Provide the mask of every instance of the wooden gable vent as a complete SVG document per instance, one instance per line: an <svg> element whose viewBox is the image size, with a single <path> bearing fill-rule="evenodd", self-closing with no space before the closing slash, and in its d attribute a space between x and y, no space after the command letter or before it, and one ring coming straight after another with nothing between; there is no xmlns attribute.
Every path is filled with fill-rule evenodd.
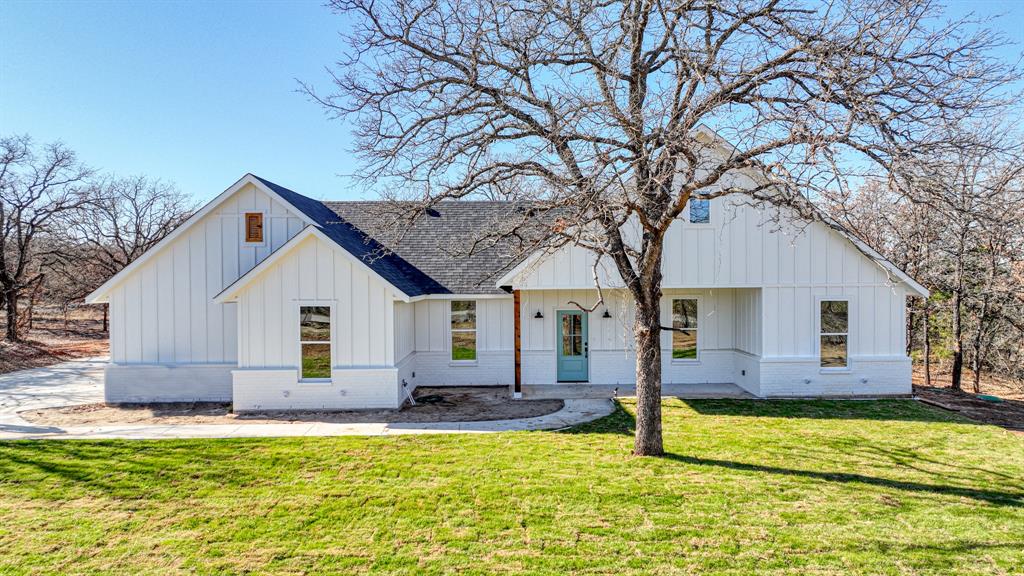
<svg viewBox="0 0 1024 576"><path fill-rule="evenodd" d="M263 213L245 213L245 241L251 243L259 243L263 242Z"/></svg>

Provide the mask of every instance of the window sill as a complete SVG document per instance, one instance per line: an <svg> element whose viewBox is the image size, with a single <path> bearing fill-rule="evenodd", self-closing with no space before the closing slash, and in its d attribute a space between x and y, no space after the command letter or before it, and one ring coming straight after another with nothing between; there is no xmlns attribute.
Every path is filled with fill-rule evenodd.
<svg viewBox="0 0 1024 576"><path fill-rule="evenodd" d="M449 366L454 367L473 367L478 365L478 361L474 360L470 361L463 361L449 360Z"/></svg>
<svg viewBox="0 0 1024 576"><path fill-rule="evenodd" d="M852 368L848 366L847 367L825 368L820 368L818 373L825 374L847 374L852 372Z"/></svg>
<svg viewBox="0 0 1024 576"><path fill-rule="evenodd" d="M324 379L301 379L297 381L298 385L303 386L330 386L334 382L329 378Z"/></svg>
<svg viewBox="0 0 1024 576"><path fill-rule="evenodd" d="M697 365L701 364L701 360L699 358L695 359L676 359L671 359L671 364L676 365Z"/></svg>

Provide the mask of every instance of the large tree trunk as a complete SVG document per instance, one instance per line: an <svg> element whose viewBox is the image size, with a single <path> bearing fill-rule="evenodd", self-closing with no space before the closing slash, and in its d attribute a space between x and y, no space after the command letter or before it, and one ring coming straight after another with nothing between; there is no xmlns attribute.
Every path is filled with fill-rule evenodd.
<svg viewBox="0 0 1024 576"><path fill-rule="evenodd" d="M18 330L18 293L17 289L9 289L4 292L5 307L7 312L6 323L6 339L12 342L20 342L21 340Z"/></svg>
<svg viewBox="0 0 1024 576"><path fill-rule="evenodd" d="M952 362L951 385L952 389L958 391L962 390L963 348L963 336L961 312L961 295L959 290L955 290L953 295L952 304L952 327L953 345Z"/></svg>
<svg viewBox="0 0 1024 576"><path fill-rule="evenodd" d="M976 331L973 338L973 356L972 360L973 380L973 390L975 394L980 393L980 377L982 369L982 356L984 331L988 320L988 300L986 297L983 302L982 309L979 317Z"/></svg>
<svg viewBox="0 0 1024 576"><path fill-rule="evenodd" d="M102 324L102 330L105 334L109 329L108 323L109 324L108 316L109 310L109 304L102 304L103 311Z"/></svg>
<svg viewBox="0 0 1024 576"><path fill-rule="evenodd" d="M906 339L906 354L908 357L911 355L913 348L914 328L915 312L915 307L912 300L908 299L907 310Z"/></svg>
<svg viewBox="0 0 1024 576"><path fill-rule="evenodd" d="M662 379L660 337L660 293L659 297L647 302L637 301L634 329L637 356L636 373L637 400L636 427L634 455L656 456L664 454L662 435L661 400L661 383Z"/></svg>
<svg viewBox="0 0 1024 576"><path fill-rule="evenodd" d="M931 353L930 324L930 302L926 298L923 311L923 347L924 363L925 385L929 387L932 385L931 376L931 361L930 363Z"/></svg>

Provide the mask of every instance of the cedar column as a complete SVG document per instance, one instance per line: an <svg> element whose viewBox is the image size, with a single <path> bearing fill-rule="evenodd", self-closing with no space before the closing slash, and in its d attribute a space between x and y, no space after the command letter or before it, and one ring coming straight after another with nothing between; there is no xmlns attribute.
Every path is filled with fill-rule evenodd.
<svg viewBox="0 0 1024 576"><path fill-rule="evenodd" d="M514 377L513 398L521 398L522 394L521 369L521 324L520 301L520 290L513 290L514 306Z"/></svg>

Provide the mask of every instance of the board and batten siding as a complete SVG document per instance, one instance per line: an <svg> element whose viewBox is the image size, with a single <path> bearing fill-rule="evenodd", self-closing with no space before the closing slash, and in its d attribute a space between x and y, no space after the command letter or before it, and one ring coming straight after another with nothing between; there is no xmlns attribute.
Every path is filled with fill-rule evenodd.
<svg viewBox="0 0 1024 576"><path fill-rule="evenodd" d="M237 306L233 304L216 304L211 301L224 288L265 258L303 228L303 220L284 205L251 185L241 189L167 245L151 259L112 288L109 296L111 361L115 364L235 364L237 354ZM260 211L264 213L264 242L256 245L244 243L244 212Z"/></svg>
<svg viewBox="0 0 1024 576"><path fill-rule="evenodd" d="M756 208L725 197L711 201L711 224L692 224L682 217L673 223L666 235L662 270L664 288L725 288L812 285L883 285L891 282L885 270L878 264L864 255L847 239L824 224L817 222L798 227L790 224L779 224L773 221L774 210ZM577 246L567 246L531 265L515 279L515 287L522 289L585 289L593 287L593 253ZM612 262L605 257L597 268L604 286L622 286L621 282Z"/></svg>
<svg viewBox="0 0 1024 576"><path fill-rule="evenodd" d="M393 367L396 359L394 333L396 321L392 287L338 248L312 236L303 240L280 259L249 282L238 297L240 346L238 364L241 369L268 368L297 368L300 364L299 337L299 307L305 305L328 305L332 307L331 331L332 337L332 366L337 369ZM399 316L408 318L408 314L403 312Z"/></svg>
<svg viewBox="0 0 1024 576"><path fill-rule="evenodd" d="M817 357L817 301L826 296L848 298L851 303L851 356L895 357L905 355L904 311L907 288L876 262L859 251L848 239L822 223L814 222L801 227L775 223L767 210L745 205L725 197L711 202L711 224L692 224L682 218L673 224L666 238L663 288L666 294L675 289L720 288L748 288L736 305L743 311L754 310L761 333L757 337L736 330L736 349L764 357ZM582 248L568 246L530 266L516 279L515 286L527 293L543 294L550 290L593 290L593 254ZM598 266L604 286L622 285L609 261ZM533 346L540 342L534 325L523 324ZM599 327L590 340L604 347L608 338ZM545 328L546 339L554 331Z"/></svg>

